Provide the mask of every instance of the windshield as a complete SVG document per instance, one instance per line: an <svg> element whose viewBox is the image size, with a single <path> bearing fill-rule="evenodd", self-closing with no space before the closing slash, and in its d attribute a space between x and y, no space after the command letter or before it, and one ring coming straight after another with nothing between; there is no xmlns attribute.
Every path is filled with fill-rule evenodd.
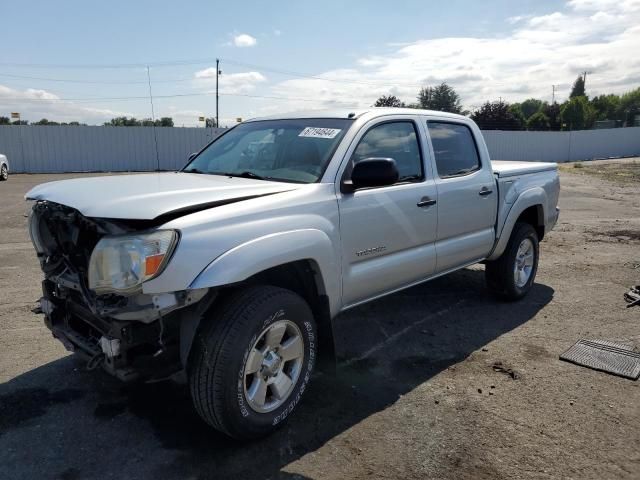
<svg viewBox="0 0 640 480"><path fill-rule="evenodd" d="M303 183L310 183L318 181L337 146L353 121L345 119L325 119L307 119L275 120L251 122L239 125L215 140L183 169L184 172L234 176L270 180Z"/></svg>

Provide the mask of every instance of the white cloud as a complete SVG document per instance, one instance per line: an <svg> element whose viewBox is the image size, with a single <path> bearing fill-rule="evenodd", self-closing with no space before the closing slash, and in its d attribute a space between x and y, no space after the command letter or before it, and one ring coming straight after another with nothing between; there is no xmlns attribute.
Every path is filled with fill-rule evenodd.
<svg viewBox="0 0 640 480"><path fill-rule="evenodd" d="M432 85L445 81L459 92L466 107L471 108L501 96L508 101L520 101L531 96L551 100L551 84L565 86L556 94L561 100L568 95L571 85L579 73L585 70L590 71L587 82L587 92L591 95L602 93L619 93L638 87L640 63L630 61L640 45L640 0L570 0L563 11L511 19L513 30L504 37L456 37L420 40L397 48L391 53L367 56L356 60L354 68L332 70L317 75L325 80L293 79L278 83L273 89L274 94L315 100L311 102L290 101L281 109L326 108L338 105L370 106L379 95L392 93L407 102L413 102L421 84Z"/></svg>
<svg viewBox="0 0 640 480"><path fill-rule="evenodd" d="M45 90L28 88L24 90L18 90L0 84L0 112L20 112L22 120L35 121L46 118L52 121L64 122L77 121L92 124L100 124L113 117L132 114L125 112L87 106L69 101L62 100L58 95Z"/></svg>
<svg viewBox="0 0 640 480"><path fill-rule="evenodd" d="M530 17L526 15L518 15L516 16L508 17L506 20L507 22L511 24L515 24L520 22Z"/></svg>
<svg viewBox="0 0 640 480"><path fill-rule="evenodd" d="M251 47L257 45L257 39L251 35L245 34L240 34L233 37L233 45L237 47Z"/></svg>
<svg viewBox="0 0 640 480"><path fill-rule="evenodd" d="M247 93L253 91L257 85L267 81L266 77L260 73L255 71L245 72L225 74L221 74L219 78L219 90L226 93ZM194 74L196 81L200 86L211 87L215 85L215 79L216 71L215 67L211 67L199 71Z"/></svg>
<svg viewBox="0 0 640 480"><path fill-rule="evenodd" d="M282 35L282 31L278 29L275 29L274 32L273 32L275 36L280 36Z"/></svg>

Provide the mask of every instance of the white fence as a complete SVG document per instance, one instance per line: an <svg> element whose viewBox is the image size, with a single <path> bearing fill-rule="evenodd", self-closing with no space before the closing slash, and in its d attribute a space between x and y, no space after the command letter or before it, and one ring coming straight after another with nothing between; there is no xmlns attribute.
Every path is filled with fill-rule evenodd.
<svg viewBox="0 0 640 480"><path fill-rule="evenodd" d="M156 127L155 132L149 127L16 126L0 126L0 152L8 156L12 172L49 173L84 171L126 171L175 170L184 165L189 154L200 149L219 134L222 129ZM598 158L640 156L640 127L564 132L483 131L491 157L500 160L547 161L560 162Z"/></svg>
<svg viewBox="0 0 640 480"><path fill-rule="evenodd" d="M154 128L146 127L34 126L0 126L0 152L8 156L11 172L40 173L50 173L84 171L128 171L175 170L185 165L189 154L200 149L218 135L224 129L206 128L186 128L156 127L154 136ZM156 137L158 154L156 157Z"/></svg>
<svg viewBox="0 0 640 480"><path fill-rule="evenodd" d="M618 157L640 156L640 127L605 129L564 132L495 131L482 131L489 150L491 158L498 160L512 160L558 162Z"/></svg>

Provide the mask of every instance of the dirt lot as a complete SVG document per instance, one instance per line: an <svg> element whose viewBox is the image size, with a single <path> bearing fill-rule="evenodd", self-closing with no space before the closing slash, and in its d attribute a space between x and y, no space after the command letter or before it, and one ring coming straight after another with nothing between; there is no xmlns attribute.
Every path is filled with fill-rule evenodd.
<svg viewBox="0 0 640 480"><path fill-rule="evenodd" d="M631 285L640 283L640 184L616 178L615 170L638 172L639 163L606 161L607 176L597 172L605 162L584 163L583 168L562 167L561 221L541 245L541 259L536 286L525 300L510 305L492 300L484 286L482 265L465 270L350 311L337 319L339 376L317 376L304 401L287 426L267 439L244 445L222 437L199 422L184 389L171 383L125 387L103 374L86 372L43 327L42 317L29 312L39 295L40 272L26 232L22 195L33 185L64 176L15 175L1 185L0 273L0 478L46 478L69 479L100 478L293 478L336 479L354 478L479 479L519 478L640 479L640 384L558 361L558 355L581 337L612 339L640 345L640 308L626 309L621 295Z"/></svg>

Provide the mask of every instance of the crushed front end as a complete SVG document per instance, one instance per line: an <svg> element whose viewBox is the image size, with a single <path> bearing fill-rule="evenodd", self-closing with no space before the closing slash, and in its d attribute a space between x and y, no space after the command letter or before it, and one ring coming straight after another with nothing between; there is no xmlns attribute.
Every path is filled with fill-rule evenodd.
<svg viewBox="0 0 640 480"><path fill-rule="evenodd" d="M40 309L45 316L45 324L65 347L86 360L88 368L92 369L100 366L122 380L166 378L180 371L184 362L184 345L189 343L191 318L197 316L209 289L189 290L158 294L145 294L142 290L142 282L161 273L178 241L178 232L154 229L148 222L142 221L87 218L75 209L48 201L36 201L33 206L29 221L29 231L45 277L42 283L43 296L40 300Z"/></svg>

